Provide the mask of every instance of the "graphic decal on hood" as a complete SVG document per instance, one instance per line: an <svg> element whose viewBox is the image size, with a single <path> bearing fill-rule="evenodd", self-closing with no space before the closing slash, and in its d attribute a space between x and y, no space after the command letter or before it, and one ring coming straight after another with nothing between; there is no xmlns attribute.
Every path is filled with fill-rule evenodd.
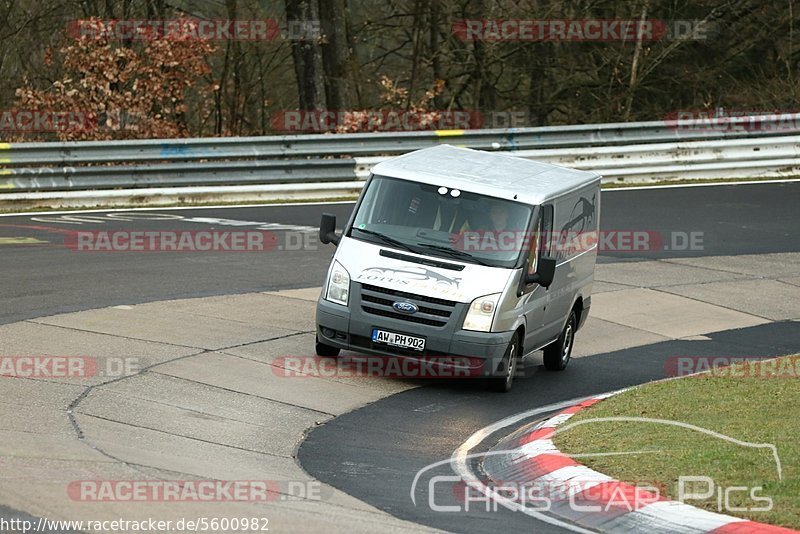
<svg viewBox="0 0 800 534"><path fill-rule="evenodd" d="M445 293L460 294L461 277L452 278L428 269L420 267L410 267L402 269L389 269L378 267L369 267L362 271L355 280L368 283L383 283L415 289L423 290L428 289L434 289L438 292Z"/></svg>
<svg viewBox="0 0 800 534"><path fill-rule="evenodd" d="M466 264L460 272L434 266L381 256L381 247L374 244L344 237L337 249L335 258L349 271L352 282L376 286L387 289L462 303L468 303L481 296L502 292L507 284L514 271L510 269L504 269L473 264Z"/></svg>

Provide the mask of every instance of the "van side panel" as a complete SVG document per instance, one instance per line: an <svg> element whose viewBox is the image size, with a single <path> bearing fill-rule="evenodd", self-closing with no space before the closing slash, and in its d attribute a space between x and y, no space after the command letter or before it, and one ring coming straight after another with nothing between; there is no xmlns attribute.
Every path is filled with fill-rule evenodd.
<svg viewBox="0 0 800 534"><path fill-rule="evenodd" d="M557 199L555 203L554 226L556 259L558 263L554 281L547 293L547 307L545 312L543 336L551 337L558 336L563 328L571 308L579 297L587 298L591 295L597 252L597 243L599 226L600 196L599 181Z"/></svg>

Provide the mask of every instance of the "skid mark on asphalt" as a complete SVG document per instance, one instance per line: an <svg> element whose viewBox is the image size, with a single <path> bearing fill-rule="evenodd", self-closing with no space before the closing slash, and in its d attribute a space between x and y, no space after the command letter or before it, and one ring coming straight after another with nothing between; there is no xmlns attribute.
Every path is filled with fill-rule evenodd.
<svg viewBox="0 0 800 534"><path fill-rule="evenodd" d="M57 224L80 225L89 224L93 225L120 222L167 221L203 224L213 226L240 227L253 227L257 230L306 232L317 232L318 228L313 226L277 223L265 221L251 221L232 219L208 217L194 217L186 218L180 215L156 213L108 213L110 214L85 216L65 215L50 217L31 217L31 221Z"/></svg>
<svg viewBox="0 0 800 534"><path fill-rule="evenodd" d="M31 237L0 237L0 246L7 245L23 245L42 244L46 244L50 242Z"/></svg>

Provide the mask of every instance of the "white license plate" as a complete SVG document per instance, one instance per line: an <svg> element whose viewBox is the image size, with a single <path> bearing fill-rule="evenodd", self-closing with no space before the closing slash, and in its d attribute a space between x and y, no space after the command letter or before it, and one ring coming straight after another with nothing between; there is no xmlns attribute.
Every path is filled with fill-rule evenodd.
<svg viewBox="0 0 800 534"><path fill-rule="evenodd" d="M384 331L378 329L374 329L372 335L372 341L378 343L386 344L392 346L405 348L409 348L414 350L423 351L425 347L425 339L408 335Z"/></svg>

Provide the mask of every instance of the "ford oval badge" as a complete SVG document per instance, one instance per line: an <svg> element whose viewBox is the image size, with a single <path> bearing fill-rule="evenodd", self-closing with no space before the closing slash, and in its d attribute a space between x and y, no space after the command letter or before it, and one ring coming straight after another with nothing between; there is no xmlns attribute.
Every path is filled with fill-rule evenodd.
<svg viewBox="0 0 800 534"><path fill-rule="evenodd" d="M393 308L397 311L401 313L408 314L413 314L419 311L419 308L414 304L410 302L404 301L398 301L393 303Z"/></svg>

